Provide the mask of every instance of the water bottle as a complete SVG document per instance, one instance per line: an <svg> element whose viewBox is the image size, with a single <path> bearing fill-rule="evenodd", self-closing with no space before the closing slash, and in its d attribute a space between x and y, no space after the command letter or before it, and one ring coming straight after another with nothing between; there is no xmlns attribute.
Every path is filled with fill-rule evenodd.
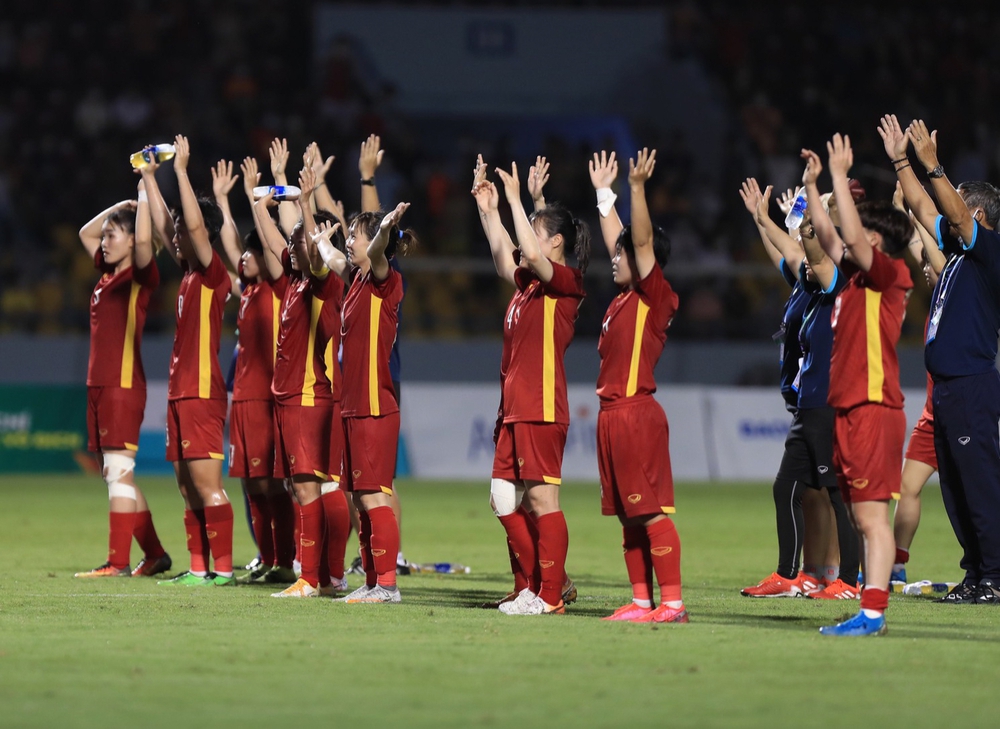
<svg viewBox="0 0 1000 729"><path fill-rule="evenodd" d="M902 590L903 594L912 596L929 595L947 593L957 585L957 583L948 582L938 583L932 582L928 580L923 580L905 585Z"/></svg>
<svg viewBox="0 0 1000 729"><path fill-rule="evenodd" d="M301 194L301 188L289 185L276 185L274 186L265 186L253 187L253 193L254 199L261 199L273 191L274 195L273 199L278 202L287 201L297 201Z"/></svg>
<svg viewBox="0 0 1000 729"><path fill-rule="evenodd" d="M463 574L467 574L471 573L471 568L457 563L440 562L436 563L410 564L411 571L417 573Z"/></svg>
<svg viewBox="0 0 1000 729"><path fill-rule="evenodd" d="M152 160L154 156L160 163L172 159L175 155L175 145L165 143L148 146L130 156L130 160L131 166L135 169L140 169L148 165Z"/></svg>
<svg viewBox="0 0 1000 729"><path fill-rule="evenodd" d="M807 199L804 190L795 199L793 204L786 217L785 222L786 228L796 230L800 227L807 207Z"/></svg>

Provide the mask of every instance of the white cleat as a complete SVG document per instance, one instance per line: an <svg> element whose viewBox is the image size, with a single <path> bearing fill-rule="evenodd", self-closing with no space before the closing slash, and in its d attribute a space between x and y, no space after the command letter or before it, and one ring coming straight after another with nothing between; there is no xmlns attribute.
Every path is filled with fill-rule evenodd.
<svg viewBox="0 0 1000 729"><path fill-rule="evenodd" d="M300 578L292 585L280 592L272 593L271 597L280 598L305 598L318 597L320 594L319 590L311 585L305 580Z"/></svg>
<svg viewBox="0 0 1000 729"><path fill-rule="evenodd" d="M357 597L348 596L345 600L348 604L391 603L401 603L401 596L398 588L392 589L388 589L380 585L376 585L375 587L371 588L364 594Z"/></svg>
<svg viewBox="0 0 1000 729"><path fill-rule="evenodd" d="M524 588L514 600L509 602L500 604L498 610L503 613L509 615L531 615L542 614L545 610L545 604L540 597L533 593L529 588Z"/></svg>
<svg viewBox="0 0 1000 729"><path fill-rule="evenodd" d="M354 591L343 597L335 598L334 601L345 602L355 601L363 597L374 588L369 587L365 584L363 584L358 588L354 590Z"/></svg>

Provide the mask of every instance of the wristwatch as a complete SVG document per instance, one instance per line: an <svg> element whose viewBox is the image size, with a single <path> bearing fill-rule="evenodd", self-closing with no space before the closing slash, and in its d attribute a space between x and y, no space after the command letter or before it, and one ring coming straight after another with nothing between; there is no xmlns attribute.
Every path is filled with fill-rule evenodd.
<svg viewBox="0 0 1000 729"><path fill-rule="evenodd" d="M364 178L363 177L360 181L362 185L375 186L375 180L374 176L366 179Z"/></svg>
<svg viewBox="0 0 1000 729"><path fill-rule="evenodd" d="M944 177L944 167L940 164L934 168L927 173L930 178L939 178Z"/></svg>

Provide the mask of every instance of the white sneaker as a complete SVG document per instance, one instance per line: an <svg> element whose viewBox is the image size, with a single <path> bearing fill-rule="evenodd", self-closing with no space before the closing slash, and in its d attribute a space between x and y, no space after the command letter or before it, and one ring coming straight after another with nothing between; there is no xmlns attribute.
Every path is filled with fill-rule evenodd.
<svg viewBox="0 0 1000 729"><path fill-rule="evenodd" d="M355 589L354 591L343 597L335 598L335 601L342 602L353 602L364 596L374 588L370 588L366 584L362 584L359 588Z"/></svg>
<svg viewBox="0 0 1000 729"><path fill-rule="evenodd" d="M287 598L291 597L298 598L303 598L318 597L320 593L318 589L309 584L306 580L300 578L292 585L282 591L274 593L270 596L277 598Z"/></svg>
<svg viewBox="0 0 1000 729"><path fill-rule="evenodd" d="M502 603L497 607L499 611L509 615L536 614L540 614L544 608L544 602L534 593L528 588L524 588L513 601Z"/></svg>
<svg viewBox="0 0 1000 729"><path fill-rule="evenodd" d="M346 602L350 604L369 603L401 603L401 596L398 588L390 590L380 585L377 585L370 589L363 595L356 598L347 597Z"/></svg>

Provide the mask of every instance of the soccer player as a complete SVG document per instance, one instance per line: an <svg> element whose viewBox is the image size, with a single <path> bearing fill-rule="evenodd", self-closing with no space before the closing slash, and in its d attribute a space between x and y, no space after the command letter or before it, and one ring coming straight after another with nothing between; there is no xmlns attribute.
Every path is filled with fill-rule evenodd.
<svg viewBox="0 0 1000 729"><path fill-rule="evenodd" d="M315 187L315 172L307 165L299 175L300 196L298 202L301 217L287 242L266 210L273 201L273 192L254 204L255 220L264 242L267 275L282 299L272 391L275 397L275 421L276 427L274 477L291 479L296 502L299 506L299 534L298 545L301 576L295 583L272 596L283 598L306 598L333 593L333 587L321 584L321 567L326 530L322 497L323 483L336 482L331 476L331 444L335 396L340 382L331 383L327 373L328 346L340 324L340 307L343 295L343 282L325 267L306 231L316 227L310 199Z"/></svg>
<svg viewBox="0 0 1000 729"><path fill-rule="evenodd" d="M401 202L390 213L362 212L351 222L346 241L346 258L330 245L331 228L316 232L315 240L328 267L351 282L343 304L342 331L344 388L342 399L344 454L341 483L350 491L361 522L359 537L366 583L341 600L350 604L369 603L397 603L402 600L396 582L396 556L399 550L399 526L391 505L400 419L389 370L389 354L395 337L398 306L403 294L401 276L388 262L394 255L406 253L417 241L412 231L400 229L397 223L410 204Z"/></svg>
<svg viewBox="0 0 1000 729"><path fill-rule="evenodd" d="M228 398L218 358L224 305L234 288L234 281L214 246L219 240L224 218L216 201L196 196L187 173L191 150L187 138L179 134L175 139L176 154L174 164L182 207L173 220L172 253L184 272L177 297L177 323L168 381L167 459L173 462L178 487L185 504L184 520L190 556L190 570L160 584L187 586L228 586L234 584L232 558L233 510L222 484L223 434ZM147 191L155 190L154 211L163 208L158 189L147 177ZM166 231L166 221L154 217L154 225ZM210 557L215 569L210 572Z"/></svg>
<svg viewBox="0 0 1000 729"><path fill-rule="evenodd" d="M842 239L820 209L813 212L820 246L847 280L836 300L831 322L833 333L828 402L835 410L834 435L834 461L841 491L863 543L864 584L859 614L839 624L820 628L821 634L836 636L880 635L886 631L885 611L888 604L888 590L895 549L888 517L888 501L899 498L899 478L906 427L896 348L912 280L902 255L913 232L908 216L888 203L854 203L847 175L854 158L849 139L838 134L828 143L829 167L840 217ZM808 261L815 266L818 255L815 246L806 247Z"/></svg>
<svg viewBox="0 0 1000 729"><path fill-rule="evenodd" d="M617 516L622 526L624 559L634 599L603 620L664 623L685 623L689 620L681 596L680 538L670 517L675 511L669 448L669 428L664 410L652 396L656 389L654 371L679 301L663 274L671 244L663 230L653 226L646 203L645 186L655 167L655 150L642 149L630 163L628 179L631 195L631 225L623 227L613 206L606 216L604 207L600 208L603 238L611 259L614 281L622 291L610 304L604 319L598 348L602 361L596 389L601 402L596 431L603 514ZM605 206L618 165L603 152L589 163L591 179ZM654 572L660 591L660 605L654 609L652 602Z"/></svg>
<svg viewBox="0 0 1000 729"><path fill-rule="evenodd" d="M1000 191L987 182L964 182L954 189L937 158L937 131L930 132L923 121L917 119L903 132L895 116L883 117L879 130L898 176L906 200L918 222L935 234L939 247L949 258L936 285L926 338L925 363L933 381L934 438L944 502L955 534L963 549L961 567L966 571L963 580L941 602L952 604L1000 604L1000 490L1000 374L996 371L997 333L1000 328L1000 237L995 230L1000 222ZM942 216L917 180L906 154L910 143L929 176Z"/></svg>
<svg viewBox="0 0 1000 729"><path fill-rule="evenodd" d="M499 194L494 184L485 180L486 168L480 155L472 188L499 276L517 287L508 307L504 325L504 342L501 363L501 399L502 419L497 436L491 486L491 505L506 531L517 586L523 585L515 598L498 605L504 614L525 615L564 613L565 564L568 546L568 528L558 502L562 460L569 420L563 353L572 340L578 309L585 294L581 280L589 258L590 230L560 204L547 204L528 217L521 202L516 163L509 172L498 169L513 216L518 245L516 250L498 213ZM579 268L566 266L567 249L575 253Z"/></svg>
<svg viewBox="0 0 1000 729"><path fill-rule="evenodd" d="M149 205L144 176L138 186L138 201L123 201L100 213L80 230L80 240L101 276L95 287L90 306L91 340L88 370L88 449L101 455L109 496L109 541L107 562L96 569L74 575L80 577L150 576L169 570L172 561L160 544L146 499L134 479L135 458L146 399L146 384L141 355L141 339L150 297L160 281L154 255ZM130 549L133 535L143 550L144 557L133 571L130 567Z"/></svg>

